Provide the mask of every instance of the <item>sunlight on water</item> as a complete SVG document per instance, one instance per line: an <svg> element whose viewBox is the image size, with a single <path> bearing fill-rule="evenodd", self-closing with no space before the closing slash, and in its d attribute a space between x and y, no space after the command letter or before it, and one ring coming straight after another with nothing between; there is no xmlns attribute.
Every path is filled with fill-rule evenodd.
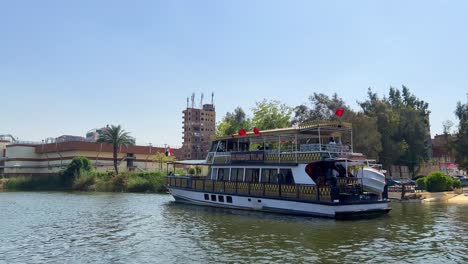
<svg viewBox="0 0 468 264"><path fill-rule="evenodd" d="M167 195L139 194L23 193L0 193L0 263L156 263L225 262L274 263L329 262L349 263L364 262L373 263L396 262L429 263L468 263L468 206L455 205L410 203L406 204L392 203L393 210L389 216L368 220L338 221L327 219L300 217L201 207L177 204Z"/></svg>

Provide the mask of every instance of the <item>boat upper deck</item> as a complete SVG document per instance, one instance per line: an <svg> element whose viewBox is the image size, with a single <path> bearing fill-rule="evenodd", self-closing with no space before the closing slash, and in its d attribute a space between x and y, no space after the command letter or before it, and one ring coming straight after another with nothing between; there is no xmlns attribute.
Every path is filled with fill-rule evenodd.
<svg viewBox="0 0 468 264"><path fill-rule="evenodd" d="M239 163L244 164L249 163L286 164L308 163L326 158L332 158L356 155L353 151L352 131L352 127L351 123L327 121L316 121L302 124L297 127L286 128L261 131L257 133L249 132L244 135L218 136L213 138L212 145L206 161L209 164L234 164Z"/></svg>

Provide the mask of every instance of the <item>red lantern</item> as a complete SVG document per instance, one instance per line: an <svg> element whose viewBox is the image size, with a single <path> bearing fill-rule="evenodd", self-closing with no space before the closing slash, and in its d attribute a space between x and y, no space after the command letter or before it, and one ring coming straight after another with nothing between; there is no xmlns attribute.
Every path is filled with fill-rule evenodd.
<svg viewBox="0 0 468 264"><path fill-rule="evenodd" d="M238 131L238 135L241 136L247 135L246 134L246 130L245 129L241 129Z"/></svg>
<svg viewBox="0 0 468 264"><path fill-rule="evenodd" d="M255 134L260 134L260 132L258 128L256 126L255 128L254 126L253 131Z"/></svg>
<svg viewBox="0 0 468 264"><path fill-rule="evenodd" d="M345 111L341 108L340 108L336 110L335 115L339 117L343 117L342 116L344 112Z"/></svg>

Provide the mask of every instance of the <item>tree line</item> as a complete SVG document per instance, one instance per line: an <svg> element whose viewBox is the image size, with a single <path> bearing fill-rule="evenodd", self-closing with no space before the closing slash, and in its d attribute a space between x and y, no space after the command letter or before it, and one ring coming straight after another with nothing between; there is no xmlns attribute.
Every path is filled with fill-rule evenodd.
<svg viewBox="0 0 468 264"><path fill-rule="evenodd" d="M428 103L416 97L404 84L401 89L390 87L387 95L382 97L369 88L365 99L358 102L359 110L353 110L336 92L331 96L321 93L314 93L309 96L307 103L292 107L278 101L264 99L256 104L252 109L252 117L249 117L241 107L235 108L233 112L228 112L217 126L217 135L228 135L235 134L241 129L252 130L253 126L263 130L299 125L304 122L318 120L338 120L335 111L340 108L344 110L344 115L339 119L353 124L353 139L355 151L365 153L369 158L376 159L387 169L392 165L399 165L408 166L411 173L415 176L419 166L430 158L432 154L429 117L430 112ZM455 153L458 164L464 169L468 169L468 105L458 102L455 113L460 122L451 148Z"/></svg>

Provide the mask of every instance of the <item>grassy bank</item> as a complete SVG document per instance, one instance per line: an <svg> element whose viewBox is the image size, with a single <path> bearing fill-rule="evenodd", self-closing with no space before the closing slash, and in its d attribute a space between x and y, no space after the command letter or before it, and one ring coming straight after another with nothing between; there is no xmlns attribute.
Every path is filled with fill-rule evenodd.
<svg viewBox="0 0 468 264"><path fill-rule="evenodd" d="M84 171L74 178L69 175L30 177L19 177L3 179L3 189L6 191L84 191L107 192L130 192L163 193L167 191L164 185L164 177L165 173L159 171L155 172L123 172L117 175L112 172ZM182 174L182 171L177 173Z"/></svg>
<svg viewBox="0 0 468 264"><path fill-rule="evenodd" d="M113 171L107 172L99 172L94 169L89 159L85 157L75 157L67 167L56 176L17 177L5 179L0 182L0 186L3 185L3 190L10 191L46 191L51 190L74 191L120 192L141 192L162 193L167 191L164 185L164 177L165 173L163 171L143 172L122 172L116 175ZM178 170L174 173L181 175L185 174L184 170Z"/></svg>

